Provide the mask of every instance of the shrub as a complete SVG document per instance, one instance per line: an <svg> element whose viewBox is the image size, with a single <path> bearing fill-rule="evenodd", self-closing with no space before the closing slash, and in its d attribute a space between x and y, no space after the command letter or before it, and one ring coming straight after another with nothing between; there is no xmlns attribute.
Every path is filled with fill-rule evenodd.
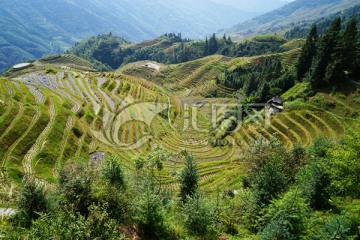
<svg viewBox="0 0 360 240"><path fill-rule="evenodd" d="M190 234L200 237L205 237L208 239L212 237L216 240L216 236L214 226L216 214L216 210L217 210L210 200L204 198L203 194L198 192L192 197L188 197L186 202L182 208L182 211L184 215L183 221L186 228Z"/></svg>
<svg viewBox="0 0 360 240"><path fill-rule="evenodd" d="M99 239L97 238L106 239L119 239L121 235L119 229L118 224L114 219L110 219L106 211L106 207L101 207L93 204L89 209L89 216L86 218L79 214L71 212L64 212L60 211L55 214L42 216L42 218L35 222L29 234L31 239Z"/></svg>
<svg viewBox="0 0 360 240"><path fill-rule="evenodd" d="M20 222L20 224L26 227L30 226L32 221L38 219L41 215L47 211L47 203L45 198L45 194L44 187L35 182L34 178L30 176L25 176L23 180L24 184L23 189L19 192L20 196L17 204L20 212L19 212L17 217Z"/></svg>
<svg viewBox="0 0 360 240"><path fill-rule="evenodd" d="M73 169L64 169L60 172L59 183L59 192L64 198L62 205L66 206L70 205L73 211L79 213L84 216L88 216L89 212L88 209L94 200L91 194L92 188L92 181L95 177L93 172L88 165L80 164Z"/></svg>
<svg viewBox="0 0 360 240"><path fill-rule="evenodd" d="M349 135L345 136L340 143L336 147L329 150L329 154L331 166L330 173L335 187L340 190L342 194L356 198L360 197L360 191L359 193L360 185L360 151L359 153L360 145L360 129L352 130Z"/></svg>
<svg viewBox="0 0 360 240"><path fill-rule="evenodd" d="M105 159L103 167L103 177L111 184L119 187L124 185L124 174L121 168L121 166L120 162L117 158L113 156L110 156Z"/></svg>
<svg viewBox="0 0 360 240"><path fill-rule="evenodd" d="M289 190L281 199L273 200L267 209L264 209L264 215L260 218L259 223L261 229L260 234L261 239L299 239L305 230L305 224L309 214L309 210L307 205L304 199L299 195L298 190Z"/></svg>
<svg viewBox="0 0 360 240"><path fill-rule="evenodd" d="M46 74L53 73L51 74L56 74L57 73L56 69L52 68L47 68L46 70Z"/></svg>

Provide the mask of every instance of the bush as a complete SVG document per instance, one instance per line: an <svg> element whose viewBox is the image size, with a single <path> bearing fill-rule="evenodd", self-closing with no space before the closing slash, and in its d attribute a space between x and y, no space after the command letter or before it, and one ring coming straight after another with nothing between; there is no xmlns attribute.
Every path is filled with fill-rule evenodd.
<svg viewBox="0 0 360 240"><path fill-rule="evenodd" d="M88 166L84 164L80 164L73 169L64 169L60 172L59 185L59 193L62 195L64 199L61 205L66 206L71 206L73 212L76 212L86 217L89 213L88 209L91 205L94 200L92 196L92 180L95 178L93 170Z"/></svg>
<svg viewBox="0 0 360 240"><path fill-rule="evenodd" d="M309 210L307 205L304 199L300 195L297 190L289 190L282 198L272 201L268 208L264 210L264 215L260 218L259 223L261 229L260 234L261 239L299 239L303 233L305 229L306 218L307 219L309 215Z"/></svg>
<svg viewBox="0 0 360 240"><path fill-rule="evenodd" d="M316 234L311 238L315 240L330 239L337 239L348 240L353 239L353 238L349 236L350 230L349 226L347 224L347 220L348 216L345 212L340 215L336 215L332 217L331 217L318 229L317 230Z"/></svg>
<svg viewBox="0 0 360 240"><path fill-rule="evenodd" d="M120 162L117 158L113 156L110 156L105 159L103 167L103 177L111 184L115 186L120 187L124 186L124 174L121 168L121 166Z"/></svg>
<svg viewBox="0 0 360 240"><path fill-rule="evenodd" d="M184 215L183 221L186 228L190 234L200 237L208 238L206 239L212 238L216 239L214 226L216 214L217 210L210 200L204 198L203 194L198 192L192 197L188 197L186 202L182 208L182 211Z"/></svg>
<svg viewBox="0 0 360 240"><path fill-rule="evenodd" d="M121 235L119 230L118 223L114 219L110 219L106 211L106 207L96 206L98 205L92 205L89 209L89 216L86 218L82 215L71 212L64 212L60 211L56 214L43 216L42 218L35 222L29 234L32 239L99 239L97 238L106 239L119 239Z"/></svg>
<svg viewBox="0 0 360 240"><path fill-rule="evenodd" d="M56 74L57 72L57 70L53 68L47 68L46 70L46 74L53 73L51 74Z"/></svg>
<svg viewBox="0 0 360 240"><path fill-rule="evenodd" d="M311 207L318 210L327 209L331 207L329 200L333 192L331 185L331 181L330 176L328 172L329 166L328 160L321 158L309 158L307 164L307 166L301 169L297 175L296 178L297 183L300 188L303 197L308 200Z"/></svg>
<svg viewBox="0 0 360 240"><path fill-rule="evenodd" d="M19 220L19 223L25 227L30 227L32 221L36 220L40 217L42 213L46 213L47 209L47 203L45 198L45 194L44 187L35 182L34 178L30 176L25 176L24 180L23 178L24 186L20 192L20 196L17 204L20 212L18 213L17 220Z"/></svg>
<svg viewBox="0 0 360 240"><path fill-rule="evenodd" d="M360 129L352 130L349 135L345 136L340 143L336 147L329 150L329 154L331 166L330 173L333 180L333 183L336 188L339 189L342 194L356 198L360 198L360 191L359 193L360 185L360 151L359 153L360 145Z"/></svg>

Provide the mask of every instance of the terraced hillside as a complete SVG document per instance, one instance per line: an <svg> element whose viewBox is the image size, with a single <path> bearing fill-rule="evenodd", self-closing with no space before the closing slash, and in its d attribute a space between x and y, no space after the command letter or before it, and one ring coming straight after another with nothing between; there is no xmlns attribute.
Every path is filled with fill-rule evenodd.
<svg viewBox="0 0 360 240"><path fill-rule="evenodd" d="M187 96L189 95L206 97L212 92L217 90L229 97L233 94L235 90L217 83L215 80L223 75L224 69L231 71L240 66L247 67L260 64L263 60L268 59L279 58L283 66L288 67L294 66L298 59L301 49L292 47L289 51L281 53L262 55L251 57L247 57L233 58L220 55L215 55L184 63L172 65L155 64L149 61L145 61L129 64L119 69L118 71L126 74L138 77L145 78L162 86L170 92L178 91ZM159 68L155 70L150 64L151 63Z"/></svg>
<svg viewBox="0 0 360 240"><path fill-rule="evenodd" d="M354 93L345 96L324 94L322 99L318 95L306 103L289 102L284 112L268 119L265 110L253 111L236 130L225 138L216 148L208 141L208 134L215 121L223 116L227 107L237 104L237 100L232 98L233 90L217 84L215 78L224 66L228 68L255 63L261 58L275 56L274 55L256 57L234 59L221 56L213 56L187 63L169 66L144 63L131 65L112 73L93 73L71 67L62 67L61 63L57 64L46 62L34 63L33 67L11 73L10 77L1 79L0 84L0 141L2 201L7 201L24 174L34 174L39 181L46 183L54 183L59 169L65 164L76 161L80 158L89 159L90 153L101 152L117 155L128 169L134 169L133 157L148 152L153 144L160 144L170 151L176 152L183 148L192 153L198 161L201 184L207 189L228 186L236 187L239 183L239 171L242 167L242 152L254 141L260 138L267 139L276 136L290 148L298 145L307 146L318 136L338 137L352 124L360 109L354 108L351 102L356 100ZM163 178L170 188L176 188L175 179L168 173L182 166L182 162L166 162ZM299 50L295 49L289 52L275 55L285 64L293 64ZM208 92L217 89L227 94L228 98L204 98ZM303 88L303 85L296 85L284 98L288 100ZM330 108L321 107L325 100Z"/></svg>

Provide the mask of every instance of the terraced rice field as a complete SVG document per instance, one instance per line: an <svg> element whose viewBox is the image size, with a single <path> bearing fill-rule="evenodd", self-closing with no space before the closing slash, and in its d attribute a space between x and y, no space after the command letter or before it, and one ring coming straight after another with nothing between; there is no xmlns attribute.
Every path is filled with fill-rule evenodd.
<svg viewBox="0 0 360 240"><path fill-rule="evenodd" d="M192 153L198 161L201 184L204 188L235 187L240 181L242 170L242 153L255 141L260 138L268 140L275 136L281 140L289 149L297 145L308 146L319 136L338 137L354 122L349 116L339 116L336 112L326 111L314 105L309 106L305 109L291 111L287 110L271 118L269 127L262 121L245 122L237 131L232 133L223 140L228 142L224 146L214 147L209 142L208 134L212 124L212 105L217 104L226 104L237 103L233 98L211 99L202 97L217 89L230 96L235 90L216 84L214 80L217 73L217 65L235 66L239 64L249 64L260 57L231 59L215 56L191 62L160 68L167 72L170 84L178 85L178 92L173 92L151 80L119 73L91 73L73 69L67 70L57 68L55 73L48 73L44 70L25 73L15 79L0 79L0 158L2 182L0 191L9 191L15 188L24 174L33 174L42 183L55 183L60 167L79 158L88 158L95 151L101 151L118 156L126 167L134 169L133 157L139 154L147 154L153 144L160 144L169 151L176 152L183 149ZM169 189L177 188L176 180L168 175L171 170L182 166L182 162L167 162L162 176ZM278 55L285 64L293 64L298 49ZM337 104L348 112L358 112L338 99Z"/></svg>

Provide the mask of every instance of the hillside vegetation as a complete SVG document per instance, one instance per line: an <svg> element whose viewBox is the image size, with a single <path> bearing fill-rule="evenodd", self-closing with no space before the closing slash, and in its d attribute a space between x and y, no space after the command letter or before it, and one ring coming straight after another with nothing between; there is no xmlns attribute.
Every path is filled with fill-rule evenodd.
<svg viewBox="0 0 360 240"><path fill-rule="evenodd" d="M128 63L146 60L151 60L166 64L172 64L186 62L215 54L219 54L231 57L253 56L271 53L284 52L282 46L289 41L283 37L274 35L269 35L259 36L247 41L239 43L233 42L230 37L223 35L220 39L214 34L210 37L203 40L193 40L182 38L182 34L168 33L152 40L136 43L131 43L127 42L120 37L114 36L110 33L90 38L77 43L66 52L83 58L93 63L98 70L111 69L115 69ZM299 45L294 45L288 44L288 50L292 50L301 46L301 40Z"/></svg>
<svg viewBox="0 0 360 240"><path fill-rule="evenodd" d="M259 36L245 43L236 44L226 37L218 40L215 35L203 43L203 57L190 61L178 63L166 62L160 63L138 57L135 53L152 46L165 49L176 44L192 44L179 35L173 34L139 44L130 44L111 34L91 38L91 46L81 42L73 49L86 49L87 60L71 54L47 56L22 68L10 68L0 80L0 207L18 210L13 216L1 218L0 233L10 238L49 239L187 239L359 239L359 194L360 92L359 78L360 44L356 19L349 20L343 30L341 18L335 18L324 34L318 34L317 26L313 25L306 40L289 41L282 37L273 35ZM121 56L125 56L121 67L111 72L95 72L94 63ZM281 96L284 101L284 110L272 115L265 103L274 96ZM221 49L239 49L245 45L243 57L235 57L216 54ZM97 49L101 44L119 55L97 55ZM263 50L270 41L276 52ZM137 61L125 65L125 59L132 57ZM130 49L134 54L121 55ZM170 39L176 39L170 44L165 43Z"/></svg>

